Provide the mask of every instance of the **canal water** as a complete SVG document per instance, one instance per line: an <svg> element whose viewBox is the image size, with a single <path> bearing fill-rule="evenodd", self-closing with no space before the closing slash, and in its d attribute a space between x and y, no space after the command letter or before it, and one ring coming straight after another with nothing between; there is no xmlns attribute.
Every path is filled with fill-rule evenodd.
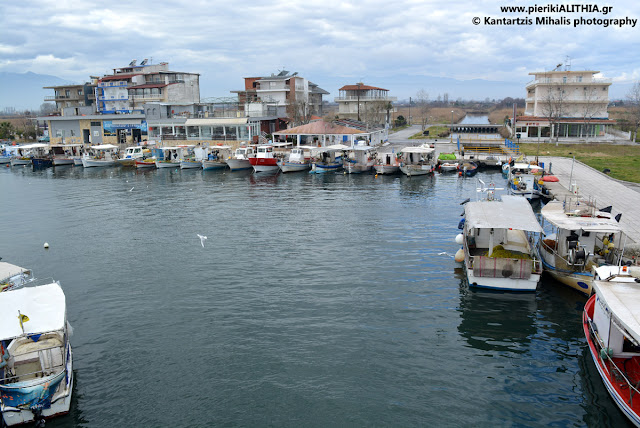
<svg viewBox="0 0 640 428"><path fill-rule="evenodd" d="M73 335L75 386L71 415L47 421L47 427L182 426L275 426L279 427L382 426L557 426L625 427L628 423L610 399L587 352L581 324L581 312L586 299L546 278L535 294L502 294L468 290L460 265L453 260L462 200L476 197L476 180L447 175L416 177L296 173L291 175L263 176L240 172L62 168L40 171L17 167L0 169L1 230L0 255L6 261L34 269L36 276L59 280L65 292ZM478 179L504 184L499 172L479 172ZM197 234L207 236L203 247Z"/></svg>
<svg viewBox="0 0 640 428"><path fill-rule="evenodd" d="M458 123L461 124L489 124L489 122L488 115L484 114L475 114L477 115L472 114L468 114Z"/></svg>

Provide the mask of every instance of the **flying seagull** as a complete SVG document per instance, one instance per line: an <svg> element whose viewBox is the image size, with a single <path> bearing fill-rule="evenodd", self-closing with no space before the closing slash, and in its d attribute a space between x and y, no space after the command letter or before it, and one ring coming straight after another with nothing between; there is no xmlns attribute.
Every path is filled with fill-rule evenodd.
<svg viewBox="0 0 640 428"><path fill-rule="evenodd" d="M200 238L200 241L203 248L206 246L204 244L205 240L207 240L207 236L203 236L199 234L196 235Z"/></svg>

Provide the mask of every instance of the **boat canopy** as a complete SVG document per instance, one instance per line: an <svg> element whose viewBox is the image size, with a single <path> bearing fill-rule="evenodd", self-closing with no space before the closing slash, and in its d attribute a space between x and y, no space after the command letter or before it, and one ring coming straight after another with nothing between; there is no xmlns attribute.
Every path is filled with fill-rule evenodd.
<svg viewBox="0 0 640 428"><path fill-rule="evenodd" d="M30 270L8 263L4 262L0 262L0 282L7 280L16 275L18 275L26 272L30 272Z"/></svg>
<svg viewBox="0 0 640 428"><path fill-rule="evenodd" d="M312 150L319 153L326 152L334 152L347 150L351 148L352 147L340 144L336 144L334 145L323 147L314 147L310 150Z"/></svg>
<svg viewBox="0 0 640 428"><path fill-rule="evenodd" d="M603 300L610 311L616 317L614 325L620 324L632 337L636 342L640 343L640 294L638 291L638 285L632 277L616 277L609 281L604 281L600 280L594 281L594 290L599 299ZM608 266L597 269L598 275L602 274L606 278L611 272L607 271ZM618 266L613 269L619 270Z"/></svg>
<svg viewBox="0 0 640 428"><path fill-rule="evenodd" d="M567 230L578 230L598 232L616 233L622 230L619 224L615 219L611 219L607 213L602 213L601 217L594 217L590 215L586 216L582 216L581 211L577 211L573 213L569 213L565 212L563 203L559 201L551 201L541 209L541 213L544 219L556 227Z"/></svg>
<svg viewBox="0 0 640 428"><path fill-rule="evenodd" d="M57 147L80 147L84 145L79 143L75 143L73 144L67 144L51 145L52 148Z"/></svg>
<svg viewBox="0 0 640 428"><path fill-rule="evenodd" d="M514 165L510 168L515 169L525 169L536 170L540 170L542 169L540 166L531 164L523 163L514 163Z"/></svg>
<svg viewBox="0 0 640 428"><path fill-rule="evenodd" d="M16 145L17 149L25 149L44 148L49 147L49 145L44 143L34 143L32 144L17 146Z"/></svg>
<svg viewBox="0 0 640 428"><path fill-rule="evenodd" d="M17 312L28 317L28 321L23 321L24 334L38 334L61 330L65 327L66 317L66 309L65 296L58 282L32 287L25 287L10 291L0 293L0 340L8 340L24 335Z"/></svg>
<svg viewBox="0 0 640 428"><path fill-rule="evenodd" d="M430 148L419 146L409 146L401 149L400 152L405 153L420 153L427 154L432 153L436 150L434 148Z"/></svg>
<svg viewBox="0 0 640 428"><path fill-rule="evenodd" d="M118 146L110 144L106 144L102 145L97 145L88 147L91 149L100 150L107 150L118 149Z"/></svg>
<svg viewBox="0 0 640 428"><path fill-rule="evenodd" d="M539 233L543 231L534 214L529 201L525 198L518 196L504 195L501 201L486 201L468 202L465 206L465 224L472 228L483 229L493 228L498 229L514 229Z"/></svg>

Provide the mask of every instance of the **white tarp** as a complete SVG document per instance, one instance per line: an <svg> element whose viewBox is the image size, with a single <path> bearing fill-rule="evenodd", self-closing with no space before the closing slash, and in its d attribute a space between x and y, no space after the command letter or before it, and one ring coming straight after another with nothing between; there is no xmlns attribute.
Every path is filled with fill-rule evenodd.
<svg viewBox="0 0 640 428"><path fill-rule="evenodd" d="M501 201L486 201L468 202L465 206L465 224L472 228L488 228L513 229L540 233L542 229L535 216L530 204L526 198L519 196L514 196L504 195Z"/></svg>
<svg viewBox="0 0 640 428"><path fill-rule="evenodd" d="M436 149L419 146L409 146L401 149L400 152L405 153L425 153L423 154L433 153Z"/></svg>
<svg viewBox="0 0 640 428"><path fill-rule="evenodd" d="M1 282L21 273L30 271L29 270L9 263L4 262L0 262L0 282Z"/></svg>
<svg viewBox="0 0 640 428"><path fill-rule="evenodd" d="M559 201L551 201L541 209L541 213L545 220L559 228L567 230L580 230L597 232L614 233L619 232L622 230L618 222L611 218L602 218L587 216L584 217L580 215L581 211L579 210L572 214L565 213L564 207L564 203ZM587 212L590 210L585 207Z"/></svg>
<svg viewBox="0 0 640 428"><path fill-rule="evenodd" d="M30 319L23 323L25 334L36 334L60 330L64 328L66 320L66 309L65 296L59 284L55 282L49 284L32 287L26 286L19 289L0 293L0 340L11 339L23 335L18 316L18 311Z"/></svg>
<svg viewBox="0 0 640 428"><path fill-rule="evenodd" d="M103 145L97 145L88 147L91 149L100 150L109 150L116 149L119 147L114 145L109 144L105 144Z"/></svg>
<svg viewBox="0 0 640 428"><path fill-rule="evenodd" d="M49 145L44 143L35 143L31 144L18 146L15 146L19 149L27 149L40 148L44 148L49 147Z"/></svg>
<svg viewBox="0 0 640 428"><path fill-rule="evenodd" d="M631 277L629 282L609 281L594 281L594 290L599 299L603 300L618 321L627 332L632 335L636 342L640 342L640 294L637 283Z"/></svg>

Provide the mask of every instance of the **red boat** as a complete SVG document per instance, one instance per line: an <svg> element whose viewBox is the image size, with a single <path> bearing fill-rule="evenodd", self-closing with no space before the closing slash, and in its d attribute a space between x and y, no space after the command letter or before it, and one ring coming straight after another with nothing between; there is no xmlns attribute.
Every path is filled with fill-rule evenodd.
<svg viewBox="0 0 640 428"><path fill-rule="evenodd" d="M249 158L249 160L255 172L275 172L279 171L278 160L275 156L273 150L274 147L271 145L263 145L257 147L257 152L255 157Z"/></svg>
<svg viewBox="0 0 640 428"><path fill-rule="evenodd" d="M594 363L610 395L621 410L636 426L640 426L640 266L603 266L596 269L594 284L594 294L586 303L583 315L583 328Z"/></svg>

